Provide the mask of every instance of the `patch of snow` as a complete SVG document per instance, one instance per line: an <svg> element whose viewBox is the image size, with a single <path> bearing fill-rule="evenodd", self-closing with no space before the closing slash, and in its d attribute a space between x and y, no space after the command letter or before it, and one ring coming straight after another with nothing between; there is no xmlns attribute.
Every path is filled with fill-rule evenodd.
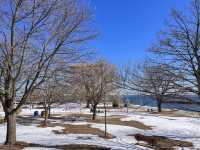
<svg viewBox="0 0 200 150"><path fill-rule="evenodd" d="M81 104L73 103L65 103L67 104L57 105L59 104L54 104L51 109L51 113L73 113L71 112L76 113L83 113L87 114L90 113L90 109L86 108L82 108ZM42 105L37 105L37 108L32 108L28 105L25 105L21 110L20 115L33 115L34 113L34 111L38 111L39 113L40 115L42 110L43 112L44 110Z"/></svg>
<svg viewBox="0 0 200 150"><path fill-rule="evenodd" d="M108 124L107 127L107 132L117 137L116 138L112 139L111 140L118 143L134 144L138 142L137 141L133 136L128 136L130 135L138 133L144 133L144 131L136 128L126 126L116 125L112 125ZM103 131L105 131L105 125L103 124L94 124L94 122L91 126L91 127L101 129Z"/></svg>
<svg viewBox="0 0 200 150"><path fill-rule="evenodd" d="M34 125L30 126L17 125L17 140L20 141L24 141L29 143L33 143L43 145L53 146L58 145L77 144L82 144L97 145L107 147L109 147L114 150L142 150L142 148L140 148L136 147L133 143L129 143L117 140L109 140L101 138L96 135L86 134L56 134L52 131L55 130L61 130L64 128L60 127L52 127L42 128L35 126ZM5 140L5 134L6 136L5 129L6 127L4 123L4 125L0 125L0 134L1 132L0 139L0 143L3 143Z"/></svg>
<svg viewBox="0 0 200 150"><path fill-rule="evenodd" d="M192 142L193 143L195 148L200 148L200 119L196 118L188 117L174 117L160 116L156 116L152 114L142 113L137 113L133 114L133 113L129 115L129 117L121 119L122 121L126 121L135 120L144 123L145 125L152 126L153 130L149 130L145 132L145 134L150 135L154 135L165 136L169 138L186 141Z"/></svg>
<svg viewBox="0 0 200 150"><path fill-rule="evenodd" d="M4 112L0 112L0 117L4 117L5 113Z"/></svg>

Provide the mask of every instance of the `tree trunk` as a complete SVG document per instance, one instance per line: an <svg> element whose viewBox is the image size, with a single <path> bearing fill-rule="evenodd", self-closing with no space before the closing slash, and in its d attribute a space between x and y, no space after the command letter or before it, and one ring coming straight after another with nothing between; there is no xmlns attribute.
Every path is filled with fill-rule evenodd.
<svg viewBox="0 0 200 150"><path fill-rule="evenodd" d="M88 99L86 102L86 108L90 108L90 103Z"/></svg>
<svg viewBox="0 0 200 150"><path fill-rule="evenodd" d="M4 118L4 122L8 122L7 121L6 117L7 115L6 111L5 113L4 116L5 114Z"/></svg>
<svg viewBox="0 0 200 150"><path fill-rule="evenodd" d="M44 126L47 126L48 114L48 109L49 108L45 107L44 118Z"/></svg>
<svg viewBox="0 0 200 150"><path fill-rule="evenodd" d="M96 118L96 109L97 105L94 105L93 108L93 115L92 120L95 120Z"/></svg>
<svg viewBox="0 0 200 150"><path fill-rule="evenodd" d="M5 144L8 145L14 145L16 142L16 114L14 113L10 114L7 114L6 120L7 122L7 131L6 140Z"/></svg>
<svg viewBox="0 0 200 150"><path fill-rule="evenodd" d="M162 103L161 100L158 100L157 103L158 112L162 112L162 105L161 107Z"/></svg>
<svg viewBox="0 0 200 150"><path fill-rule="evenodd" d="M51 106L48 106L48 117L51 117Z"/></svg>

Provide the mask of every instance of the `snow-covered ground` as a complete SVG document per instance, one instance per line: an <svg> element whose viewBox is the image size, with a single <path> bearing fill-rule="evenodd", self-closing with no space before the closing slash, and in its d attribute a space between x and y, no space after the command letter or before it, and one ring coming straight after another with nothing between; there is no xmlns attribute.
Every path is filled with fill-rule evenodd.
<svg viewBox="0 0 200 150"><path fill-rule="evenodd" d="M129 144L127 143L114 140L107 140L103 138L98 137L97 135L85 134L56 134L52 131L57 130L62 130L62 127L53 127L41 128L33 125L29 126L17 125L17 137L18 141L25 141L25 142L38 144L50 146L60 145L73 144L82 144L97 145L111 148L114 150L129 150L136 149L134 150L139 150L142 148L138 148L132 143ZM0 138L0 144L1 142L2 144L5 139L5 125L1 125L0 128L1 135Z"/></svg>
<svg viewBox="0 0 200 150"><path fill-rule="evenodd" d="M108 124L107 128L107 132L117 137L116 138L110 139L106 139L96 136L98 135L84 134L56 134L52 131L56 130L60 131L64 128L59 126L53 127L43 128L37 127L37 125L32 124L28 126L22 125L17 124L17 140L32 143L44 145L55 145L78 144L86 144L103 146L112 148L114 150L127 150L148 149L134 144L138 143L137 142L134 137L129 135L133 134L140 133L147 135L156 135L165 136L174 139L192 142L194 146L194 150L200 148L200 118L196 117L171 117L164 115L150 114L147 112L134 112L130 110L129 114L123 109L116 109L108 111L108 116L119 115L123 116L122 121L128 121L133 120L138 121L148 126L152 126L152 130L144 130L132 127L125 126L119 125L114 125ZM55 106L52 110L53 113L64 115L66 113L81 113L88 114L90 109L80 108L80 104L66 104L61 106ZM84 120L72 124L91 124L92 127L104 130L104 125L96 123L88 123ZM5 124L0 124L0 143L3 143L5 139L5 128L6 128ZM42 109L32 109L26 108L21 111L20 115L32 115L34 111L42 111ZM59 123L59 120L50 120L54 122ZM67 120L64 124L71 124ZM31 150L31 148L24 148L27 150Z"/></svg>
<svg viewBox="0 0 200 150"><path fill-rule="evenodd" d="M200 118L184 117L176 117L160 116L156 116L151 114L143 113L133 113L131 114L130 114L125 118L122 119L122 121L128 121L133 120L143 122L145 125L152 126L153 130L150 130L143 132L147 135L156 135L168 137L172 139L174 139L192 142L193 143L195 148L200 148Z"/></svg>
<svg viewBox="0 0 200 150"><path fill-rule="evenodd" d="M80 104L74 103L65 103L67 104L57 105L52 105L51 111L52 115L53 113L56 114L54 113L58 114L71 113L89 113L90 111L89 109L83 108L84 107ZM29 106L24 107L21 111L20 114L21 115L33 115L34 111L38 111L40 115L41 111L43 111L44 110L42 105L37 105L39 106L35 106L32 108Z"/></svg>

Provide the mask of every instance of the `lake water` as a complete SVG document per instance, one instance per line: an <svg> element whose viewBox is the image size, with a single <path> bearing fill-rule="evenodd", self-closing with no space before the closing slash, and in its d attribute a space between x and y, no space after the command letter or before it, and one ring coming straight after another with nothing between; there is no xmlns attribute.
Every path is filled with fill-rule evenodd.
<svg viewBox="0 0 200 150"><path fill-rule="evenodd" d="M148 96L132 95L128 95L130 96L124 96L124 101L127 101L128 99L129 103L130 103L138 105L145 106L157 107L156 99L155 101L152 97ZM162 106L162 108L175 109L191 111L200 112L200 105L198 104L188 104L172 103L163 103ZM194 101L197 101L197 99L198 98L194 97Z"/></svg>

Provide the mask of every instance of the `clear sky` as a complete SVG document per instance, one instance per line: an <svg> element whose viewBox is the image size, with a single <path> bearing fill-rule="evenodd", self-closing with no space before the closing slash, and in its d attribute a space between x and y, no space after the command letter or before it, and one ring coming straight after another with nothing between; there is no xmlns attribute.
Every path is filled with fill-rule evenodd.
<svg viewBox="0 0 200 150"><path fill-rule="evenodd" d="M142 59L145 57L147 48L151 46L152 42L156 41L156 33L163 28L165 21L169 16L172 8L177 8L182 10L187 9L189 4L190 0L90 0L91 4L94 10L96 17L96 22L97 28L100 33L99 38L93 43L93 47L98 50L99 54L109 60L110 62L118 65L125 64L130 60L134 62Z"/></svg>

